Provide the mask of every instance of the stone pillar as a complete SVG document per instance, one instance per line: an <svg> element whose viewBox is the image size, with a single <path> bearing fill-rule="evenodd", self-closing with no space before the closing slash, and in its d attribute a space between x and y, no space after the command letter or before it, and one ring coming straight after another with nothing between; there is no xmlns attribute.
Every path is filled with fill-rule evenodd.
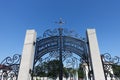
<svg viewBox="0 0 120 80"><path fill-rule="evenodd" d="M20 67L18 76L18 80L30 80L31 79L30 70L31 68L32 70L34 58L35 48L34 43L36 40L36 34L35 30L27 30L25 40L22 54Z"/></svg>
<svg viewBox="0 0 120 80"><path fill-rule="evenodd" d="M96 80L105 80L104 71L103 70L103 66L101 60L99 49L97 40L96 33L95 29L87 29L87 33L88 43L89 47L88 45L89 49L89 51L91 60L91 64L93 71L93 79Z"/></svg>

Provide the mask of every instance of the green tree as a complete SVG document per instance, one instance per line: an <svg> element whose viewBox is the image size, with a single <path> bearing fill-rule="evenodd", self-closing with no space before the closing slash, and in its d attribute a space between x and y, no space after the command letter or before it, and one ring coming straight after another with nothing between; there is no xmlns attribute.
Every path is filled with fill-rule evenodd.
<svg viewBox="0 0 120 80"><path fill-rule="evenodd" d="M66 79L67 80L69 76L69 71L68 73L67 68L64 67L63 70L64 75L63 75Z"/></svg>
<svg viewBox="0 0 120 80"><path fill-rule="evenodd" d="M50 60L52 61L44 62L42 64L35 67L35 71L36 73L35 72L36 76L45 77L49 77L55 79L56 79L59 74L59 60Z"/></svg>
<svg viewBox="0 0 120 80"><path fill-rule="evenodd" d="M47 73L48 71L48 77L56 79L59 74L59 60L51 60L53 61L49 61L47 64L47 71L48 69Z"/></svg>
<svg viewBox="0 0 120 80"><path fill-rule="evenodd" d="M82 66L82 64L80 64L78 70L78 77L80 78L84 78L84 72Z"/></svg>
<svg viewBox="0 0 120 80"><path fill-rule="evenodd" d="M83 69L79 69L78 72L78 77L80 78L84 78L84 74Z"/></svg>
<svg viewBox="0 0 120 80"><path fill-rule="evenodd" d="M33 75L37 76L44 77L48 74L45 72L47 68L47 62L43 62L42 64L35 67L35 72L37 72Z"/></svg>
<svg viewBox="0 0 120 80"><path fill-rule="evenodd" d="M116 77L120 77L120 65L112 65L113 70L114 74Z"/></svg>
<svg viewBox="0 0 120 80"><path fill-rule="evenodd" d="M48 77L54 79L55 79L59 76L59 72L60 70L59 65L60 61L58 60L50 60L52 61L44 62L42 64L35 67L36 75L37 76L44 77ZM83 78L84 76L84 75L83 71L81 67L77 70L73 69L74 68L69 68L63 67L63 75L66 79L67 80L67 78L71 76L72 78L75 73L76 75L76 71L78 71L78 76L79 78Z"/></svg>

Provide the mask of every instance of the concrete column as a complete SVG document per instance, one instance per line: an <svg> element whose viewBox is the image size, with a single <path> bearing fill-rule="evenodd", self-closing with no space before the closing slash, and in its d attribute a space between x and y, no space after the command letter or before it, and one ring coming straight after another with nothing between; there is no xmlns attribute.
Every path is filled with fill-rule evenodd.
<svg viewBox="0 0 120 80"><path fill-rule="evenodd" d="M91 63L93 71L93 79L96 80L105 80L104 71L103 70L103 66L101 60L99 49L97 40L96 33L95 29L87 29L87 33L88 43L89 47L88 45L89 49L89 50L91 61Z"/></svg>
<svg viewBox="0 0 120 80"><path fill-rule="evenodd" d="M34 43L36 40L36 34L35 30L27 30L24 44L22 55L20 67L19 71L18 80L30 80L31 76L29 71L30 71L31 68L32 70L34 57L35 49Z"/></svg>

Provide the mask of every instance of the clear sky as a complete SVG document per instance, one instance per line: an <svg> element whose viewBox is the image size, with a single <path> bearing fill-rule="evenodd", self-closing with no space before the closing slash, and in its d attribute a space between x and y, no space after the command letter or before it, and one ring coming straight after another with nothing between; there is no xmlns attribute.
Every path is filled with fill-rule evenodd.
<svg viewBox="0 0 120 80"><path fill-rule="evenodd" d="M27 29L35 29L37 32L37 36L41 36L45 30L50 28L52 29L60 27L55 23L55 21L59 21L60 16L64 20L66 24L63 25L63 28L67 28L71 30L71 29L78 33L83 37L87 37L85 35L87 27L88 28L95 28L97 33L98 41L100 49L100 53L102 54L107 52L114 56L115 55L120 56L120 0L0 0L0 61L2 61L5 57L10 56L17 53L20 54L22 53L22 49L23 47L25 34Z"/></svg>

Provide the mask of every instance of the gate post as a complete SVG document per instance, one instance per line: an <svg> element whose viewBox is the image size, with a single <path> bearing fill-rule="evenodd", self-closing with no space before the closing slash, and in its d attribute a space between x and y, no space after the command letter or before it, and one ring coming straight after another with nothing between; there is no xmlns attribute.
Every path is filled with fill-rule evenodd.
<svg viewBox="0 0 120 80"><path fill-rule="evenodd" d="M104 71L103 70L103 66L101 60L99 49L97 40L96 33L95 29L87 29L87 33L88 43L89 51L90 55L89 53L91 61L89 62L91 62L90 65L92 66L93 74L93 79L96 80L105 80Z"/></svg>
<svg viewBox="0 0 120 80"><path fill-rule="evenodd" d="M18 80L30 80L31 78L31 76L30 72L33 66L34 56L35 51L34 53L35 49L35 48L34 44L36 40L36 34L35 30L27 30L25 39L24 44L22 55L21 60L19 72L18 76Z"/></svg>

